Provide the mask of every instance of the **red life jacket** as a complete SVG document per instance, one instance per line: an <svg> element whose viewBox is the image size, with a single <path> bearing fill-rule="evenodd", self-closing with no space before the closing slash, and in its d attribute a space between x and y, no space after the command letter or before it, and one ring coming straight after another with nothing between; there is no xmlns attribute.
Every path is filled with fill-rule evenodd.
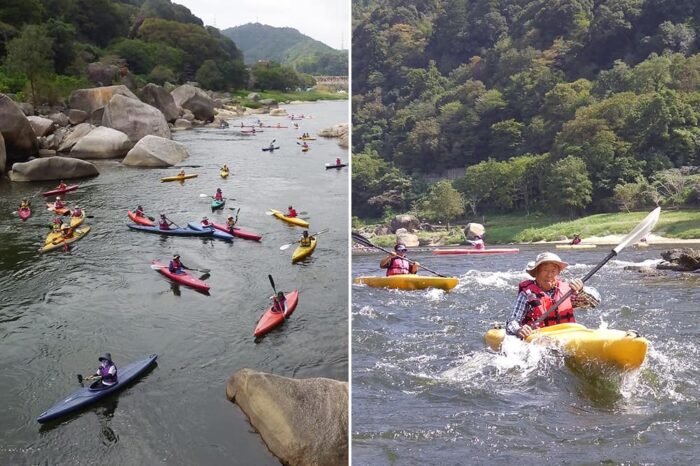
<svg viewBox="0 0 700 466"><path fill-rule="evenodd" d="M215 200L219 201L223 200L223 196L221 192L217 191L215 195Z"/></svg>
<svg viewBox="0 0 700 466"><path fill-rule="evenodd" d="M297 211L294 209L289 209L288 212L287 216L291 218L293 218L297 217Z"/></svg>
<svg viewBox="0 0 700 466"><path fill-rule="evenodd" d="M168 230L170 229L169 224L167 220L161 220L159 223L159 228L162 230Z"/></svg>
<svg viewBox="0 0 700 466"><path fill-rule="evenodd" d="M537 284L535 280L525 280L519 284L519 292L524 292L531 291L539 300L539 305L528 304L528 308L521 324L533 327L533 323L550 308L557 301L571 289L567 283L557 280L557 286L553 297L550 298ZM546 327L561 323L574 323L575 319L570 296L553 312L549 314L547 318L533 328Z"/></svg>
<svg viewBox="0 0 700 466"><path fill-rule="evenodd" d="M386 275L387 276L406 274L410 274L410 264L408 260L404 258L398 257L393 257L390 262Z"/></svg>

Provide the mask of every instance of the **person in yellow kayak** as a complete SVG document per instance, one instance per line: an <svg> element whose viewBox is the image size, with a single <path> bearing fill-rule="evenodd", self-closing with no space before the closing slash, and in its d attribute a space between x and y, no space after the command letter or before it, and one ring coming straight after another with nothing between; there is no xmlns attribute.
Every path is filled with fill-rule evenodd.
<svg viewBox="0 0 700 466"><path fill-rule="evenodd" d="M287 301L285 296L283 292L279 291L276 296L273 296L272 301L272 312L282 312L280 313L286 312L287 308Z"/></svg>
<svg viewBox="0 0 700 466"><path fill-rule="evenodd" d="M63 240L67 240L73 238L74 236L74 229L69 226L71 225L67 224L63 224L61 227L61 235Z"/></svg>
<svg viewBox="0 0 700 466"><path fill-rule="evenodd" d="M288 207L288 211L286 215L288 217L292 218L296 218L297 216L297 212L291 205L289 206Z"/></svg>
<svg viewBox="0 0 700 466"><path fill-rule="evenodd" d="M596 289L584 285L580 279L574 279L567 283L559 278L560 273L569 265L557 255L549 252L539 253L534 262L527 263L526 272L534 278L523 281L519 284L518 293L511 312L506 324L506 332L523 339L529 336L535 328L545 327L561 323L575 322L574 308L595 308L600 302L600 295ZM572 295L568 298L542 322L535 326L534 322L551 308L553 304L570 290L574 291Z"/></svg>
<svg viewBox="0 0 700 466"><path fill-rule="evenodd" d="M76 205L74 209L72 211L72 217L81 217L83 213L80 207Z"/></svg>
<svg viewBox="0 0 700 466"><path fill-rule="evenodd" d="M574 234L573 237L572 241L568 244L572 245L576 245L581 243L581 239L579 234Z"/></svg>
<svg viewBox="0 0 700 466"><path fill-rule="evenodd" d="M310 247L314 238L313 236L309 236L308 230L303 230L303 235L299 242L302 247Z"/></svg>
<svg viewBox="0 0 700 466"><path fill-rule="evenodd" d="M229 169L225 163L221 168L220 170L228 173L229 171Z"/></svg>
<svg viewBox="0 0 700 466"><path fill-rule="evenodd" d="M184 168L181 168L181 169L177 176L186 176L186 173Z"/></svg>
<svg viewBox="0 0 700 466"><path fill-rule="evenodd" d="M63 220L59 217L55 217L52 221L51 226L53 231L55 232L59 232L63 223Z"/></svg>
<svg viewBox="0 0 700 466"><path fill-rule="evenodd" d="M409 274L416 274L420 264L417 262L411 262L406 258L407 248L403 243L397 243L394 248L395 252L380 261L380 267L387 269L386 276Z"/></svg>

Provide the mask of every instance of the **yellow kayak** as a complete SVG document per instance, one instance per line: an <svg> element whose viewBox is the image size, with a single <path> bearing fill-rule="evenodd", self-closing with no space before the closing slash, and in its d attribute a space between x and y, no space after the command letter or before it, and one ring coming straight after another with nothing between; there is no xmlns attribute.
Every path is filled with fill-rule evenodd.
<svg viewBox="0 0 700 466"><path fill-rule="evenodd" d="M230 172L229 171L221 170L220 171L220 176L225 179L226 178L228 177Z"/></svg>
<svg viewBox="0 0 700 466"><path fill-rule="evenodd" d="M593 244L577 244L573 245L569 244L557 244L559 245L555 245L556 249L592 249L597 247L597 245Z"/></svg>
<svg viewBox="0 0 700 466"><path fill-rule="evenodd" d="M198 174L188 174L184 175L179 175L168 177L161 178L161 182L182 181L187 179L194 178L198 176Z"/></svg>
<svg viewBox="0 0 700 466"><path fill-rule="evenodd" d="M91 227L87 226L75 230L73 237L67 240L63 240L61 234L52 232L47 237L44 247L40 248L38 252L46 252L51 251L57 249L62 249L65 243L69 244L79 240L84 236L90 231Z"/></svg>
<svg viewBox="0 0 700 466"><path fill-rule="evenodd" d="M292 263L295 263L304 259L312 254L315 249L317 244L317 240L313 237L311 240L311 245L306 247L299 245L293 253L292 258Z"/></svg>
<svg viewBox="0 0 700 466"><path fill-rule="evenodd" d="M574 323L564 323L538 329L524 341L531 343L545 344L555 342L570 357L578 364L589 364L593 363L622 370L632 370L638 368L644 361L649 341L632 331L625 331L609 329L590 329L580 324ZM495 351L499 351L505 335L505 328L492 328L487 331L484 337L486 344Z"/></svg>
<svg viewBox="0 0 700 466"><path fill-rule="evenodd" d="M70 224L71 228L74 228L80 225L84 222L85 217L85 213L83 210L80 217L75 217L71 215L70 220Z"/></svg>
<svg viewBox="0 0 700 466"><path fill-rule="evenodd" d="M286 216L280 211L274 209L270 209L274 216L279 219L291 224L305 228L307 228L311 225L308 222L297 217L290 217Z"/></svg>
<svg viewBox="0 0 700 466"><path fill-rule="evenodd" d="M297 139L301 140L310 141L316 140L318 138L310 137L298 137Z"/></svg>
<svg viewBox="0 0 700 466"><path fill-rule="evenodd" d="M372 276L358 277L354 279L354 283L359 284L365 284L372 287L388 288L406 290L420 290L428 288L439 288L448 291L454 288L459 282L458 277L421 276L413 274L405 274L401 275L396 275L380 277L378 276Z"/></svg>

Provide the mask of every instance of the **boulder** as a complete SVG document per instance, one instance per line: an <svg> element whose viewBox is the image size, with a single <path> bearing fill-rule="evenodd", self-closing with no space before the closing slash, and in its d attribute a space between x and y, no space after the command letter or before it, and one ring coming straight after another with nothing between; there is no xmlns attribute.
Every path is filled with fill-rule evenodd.
<svg viewBox="0 0 700 466"><path fill-rule="evenodd" d="M60 112L56 112L56 113L51 114L47 117L51 120L58 126L63 127L68 126L70 123L69 118L64 113Z"/></svg>
<svg viewBox="0 0 700 466"><path fill-rule="evenodd" d="M258 102L262 105L269 107L277 107L277 102L273 99L263 99Z"/></svg>
<svg viewBox="0 0 700 466"><path fill-rule="evenodd" d="M88 119L88 113L82 110L76 109L70 109L68 113L68 118L71 125L77 125L84 122Z"/></svg>
<svg viewBox="0 0 700 466"><path fill-rule="evenodd" d="M57 154L56 150L50 149L39 149L38 153L38 157L43 158L56 156Z"/></svg>
<svg viewBox="0 0 700 466"><path fill-rule="evenodd" d="M408 247L419 247L420 243L418 236L412 233L409 233L405 228L400 228L395 232L396 236L396 242L405 244Z"/></svg>
<svg viewBox="0 0 700 466"><path fill-rule="evenodd" d="M392 219L391 224L391 228L392 232L397 232L397 230L402 228L407 230L408 232L412 232L418 230L420 226L420 222L416 216L405 214L397 215Z"/></svg>
<svg viewBox="0 0 700 466"><path fill-rule="evenodd" d="M174 123L174 128L177 129L191 129L192 127L192 122L188 120L184 119L176 119Z"/></svg>
<svg viewBox="0 0 700 466"><path fill-rule="evenodd" d="M214 101L202 90L189 84L185 84L175 89L171 94L176 105L183 108L191 111L196 119L202 120L208 122L214 119Z"/></svg>
<svg viewBox="0 0 700 466"><path fill-rule="evenodd" d="M387 235L392 233L391 229L388 226L384 225L379 225L381 226L376 227L373 233L376 235Z"/></svg>
<svg viewBox="0 0 700 466"><path fill-rule="evenodd" d="M349 146L349 133L346 133L340 137L339 140L338 145L342 148L343 148L347 149Z"/></svg>
<svg viewBox="0 0 700 466"><path fill-rule="evenodd" d="M92 163L74 158L56 156L58 157L38 158L34 159L28 162L14 164L9 174L11 181L33 181L56 180L95 176L99 174L98 170Z"/></svg>
<svg viewBox="0 0 700 466"><path fill-rule="evenodd" d="M118 65L98 62L94 62L87 65L87 74L89 79L98 86L111 87L112 83L119 79L120 72L120 68Z"/></svg>
<svg viewBox="0 0 700 466"><path fill-rule="evenodd" d="M468 240L474 240L477 236L481 237L485 234L485 229L483 225L478 223L470 223L465 226L464 233Z"/></svg>
<svg viewBox="0 0 700 466"><path fill-rule="evenodd" d="M243 114L244 116L255 115L265 114L266 112L267 111L263 108L257 108L257 109L245 107L245 110Z"/></svg>
<svg viewBox="0 0 700 466"><path fill-rule="evenodd" d="M700 250L691 248L682 248L678 249L671 249L660 254L665 261L657 265L657 269L678 271L685 272L691 272L696 270L700 270Z"/></svg>
<svg viewBox="0 0 700 466"><path fill-rule="evenodd" d="M192 122L195 120L195 117L193 113L189 110L184 110L182 115L182 119Z"/></svg>
<svg viewBox="0 0 700 466"><path fill-rule="evenodd" d="M20 102L18 105L26 116L34 115L34 108L32 104L24 102Z"/></svg>
<svg viewBox="0 0 700 466"><path fill-rule="evenodd" d="M2 133L0 133L0 174L4 173L6 165L6 153L5 149L4 138L2 137Z"/></svg>
<svg viewBox="0 0 700 466"><path fill-rule="evenodd" d="M175 165L189 156L186 147L181 143L157 136L148 135L139 141L127 154L121 164L139 167L169 167Z"/></svg>
<svg viewBox="0 0 700 466"><path fill-rule="evenodd" d="M180 113L180 109L176 104L171 94L167 92L164 88L155 84L149 83L142 90L142 101L160 110L168 122L174 122L178 117Z"/></svg>
<svg viewBox="0 0 700 466"><path fill-rule="evenodd" d="M270 111L270 116L288 116L288 113L286 109L282 108L275 108Z"/></svg>
<svg viewBox="0 0 700 466"><path fill-rule="evenodd" d="M71 157L86 159L96 159L119 158L124 157L134 144L130 140L126 134L111 128L103 127L97 127L79 140L73 147L70 152Z"/></svg>
<svg viewBox="0 0 700 466"><path fill-rule="evenodd" d="M36 156L38 149L37 138L29 121L22 110L17 104L4 94L0 94L0 132L4 139L6 159L6 164L11 166L13 163L25 161L31 156Z"/></svg>
<svg viewBox="0 0 700 466"><path fill-rule="evenodd" d="M144 103L137 99L133 99L122 95L115 94L105 108L104 114L102 120L102 125L125 133L134 144L147 135L153 135L165 138L171 138L170 130L163 114L156 108Z"/></svg>
<svg viewBox="0 0 700 466"><path fill-rule="evenodd" d="M105 107L110 101L114 95L122 95L137 100L139 98L124 85L117 85L115 86L110 86L76 90L71 93L69 100L69 107L73 109L78 109L84 111L90 115L96 110Z"/></svg>
<svg viewBox="0 0 700 466"><path fill-rule="evenodd" d="M317 134L322 137L333 138L339 138L343 136L348 134L349 128L348 124L340 124L324 129Z"/></svg>
<svg viewBox="0 0 700 466"><path fill-rule="evenodd" d="M653 277L654 276L660 276L664 273L657 269L648 266L640 265L630 265L624 267L623 270L628 271L632 271L637 272L645 276Z"/></svg>
<svg viewBox="0 0 700 466"><path fill-rule="evenodd" d="M248 100L258 101L260 98L260 94L258 93L252 92L254 93L249 93L247 97Z"/></svg>
<svg viewBox="0 0 700 466"><path fill-rule="evenodd" d="M271 452L285 465L316 465L331 466L348 464L348 383L325 378L293 379L246 369L238 370L229 380L226 389L227 398L236 403L248 417L251 424L259 433Z"/></svg>
<svg viewBox="0 0 700 466"><path fill-rule="evenodd" d="M41 137L46 136L52 133L57 127L56 123L50 119L37 116L28 116L27 118L34 132L37 137Z"/></svg>
<svg viewBox="0 0 700 466"><path fill-rule="evenodd" d="M58 147L58 152L69 152L72 148L80 139L88 134L94 128L91 124L87 123L83 123L76 126L71 133L64 136Z"/></svg>

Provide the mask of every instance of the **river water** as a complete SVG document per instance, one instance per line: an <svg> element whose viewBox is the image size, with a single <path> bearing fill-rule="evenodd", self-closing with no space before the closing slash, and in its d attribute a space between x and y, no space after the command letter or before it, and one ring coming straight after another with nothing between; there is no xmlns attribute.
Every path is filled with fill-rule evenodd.
<svg viewBox="0 0 700 466"><path fill-rule="evenodd" d="M530 277L523 270L545 246L526 246L517 254L486 256L435 256L417 253L411 257L442 274L459 276L461 284L449 294L438 290L407 292L352 285L353 459L354 465L395 464L407 465L440 464L696 464L700 454L700 399L698 359L700 352L700 327L696 324L700 296L700 278L646 278L636 272L623 270L625 265L657 263L664 248L626 249L588 281L601 292L604 302L595 310L577 311L577 321L591 328L603 325L624 330L636 329L651 342L645 362L639 370L620 376L592 376L573 372L557 354L518 342L504 355L486 351L482 337L493 321L504 322L512 306L519 281ZM590 251L557 251L571 265L563 274L564 278L582 277L610 251L600 247ZM381 256L353 256L353 276L383 274L377 266Z"/></svg>
<svg viewBox="0 0 700 466"><path fill-rule="evenodd" d="M238 129L198 129L174 134L174 139L187 145L191 157L181 163L200 176L185 183L160 183L160 177L177 174L177 169L138 169L121 166L117 161L98 162L100 177L80 181L80 190L66 196L69 203L77 203L93 218L85 221L93 230L67 252L36 253L45 238L50 217L43 208L40 192L56 186L56 182L16 183L0 181L0 464L278 464L237 406L225 400L226 381L237 370L246 367L290 377L325 377L348 380L348 170L325 170L324 164L348 158L335 139L312 140L310 152L302 154L295 138L303 131L314 133L333 124L347 122L348 101L290 105L288 112L314 116L300 122L298 132L287 118L260 115L263 123L289 125L290 129L267 129L257 136L241 136ZM39 425L36 416L79 387L75 376L97 370L99 353L110 351L118 366L157 353L158 366L121 394L56 422ZM236 238L233 244L208 239L167 237L128 230L126 211L141 203L150 217L163 212L180 226L207 216L223 223L232 210L210 212L210 199L201 199L199 193L213 194L219 186L230 199L225 206L240 208L239 226L264 234L261 244ZM299 306L287 322L256 343L252 332L272 293L267 274L273 274L278 290L300 289ZM264 214L268 208L285 209L290 204L310 218L310 233L326 228L313 255L301 264L291 265L292 248L281 252L278 246L298 239L303 231ZM211 296L174 285L150 267L151 259L168 260L177 251L186 266L210 269ZM25 224L11 214L23 196L31 197L35 211ZM271 155L260 150L274 138L282 148ZM232 175L223 181L217 168L226 162ZM230 123L253 122L248 116Z"/></svg>

